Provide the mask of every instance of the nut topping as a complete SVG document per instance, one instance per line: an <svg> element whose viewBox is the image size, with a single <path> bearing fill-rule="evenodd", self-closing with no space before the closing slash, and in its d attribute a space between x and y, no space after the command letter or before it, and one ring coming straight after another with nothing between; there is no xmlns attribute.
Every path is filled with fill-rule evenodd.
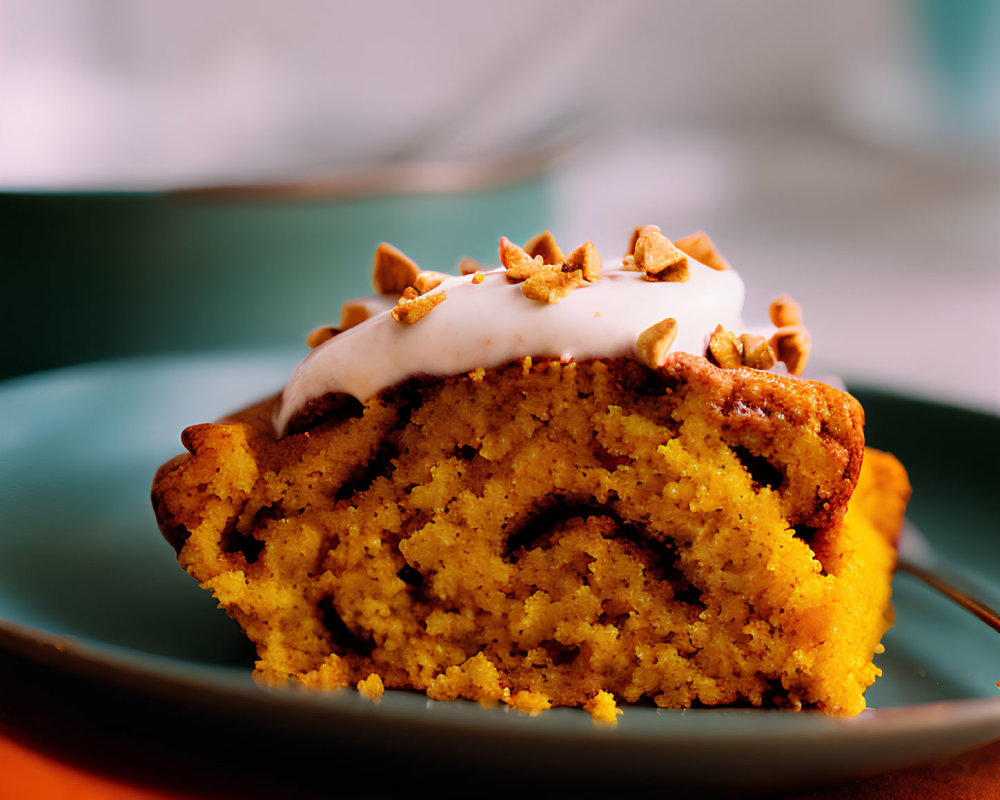
<svg viewBox="0 0 1000 800"><path fill-rule="evenodd" d="M711 358L719 366L726 369L734 369L743 365L742 355L738 340L732 332L727 330L720 324L716 328L709 340L708 351Z"/></svg>
<svg viewBox="0 0 1000 800"><path fill-rule="evenodd" d="M424 295L418 295L411 289L413 293L409 298L405 291L396 306L391 311L392 318L397 322L404 325L411 325L423 318L435 307L446 299L445 291L436 292Z"/></svg>
<svg viewBox="0 0 1000 800"><path fill-rule="evenodd" d="M787 325L779 328L771 338L770 343L777 355L777 359L783 362L790 373L796 375L801 375L806 366L811 349L811 342L808 332L803 325Z"/></svg>
<svg viewBox="0 0 1000 800"><path fill-rule="evenodd" d="M582 271L576 270L568 272L548 267L541 269L530 276L522 285L522 291L525 297L538 302L557 303L584 282Z"/></svg>
<svg viewBox="0 0 1000 800"><path fill-rule="evenodd" d="M507 271L508 279L515 282L527 279L536 272L544 268L543 259L540 255L533 257L506 237L502 236L499 243L499 251L500 261Z"/></svg>
<svg viewBox="0 0 1000 800"><path fill-rule="evenodd" d="M745 366L760 370L767 370L774 366L776 359L774 352L768 343L762 336L744 333L739 338L739 348L742 353L742 361Z"/></svg>
<svg viewBox="0 0 1000 800"><path fill-rule="evenodd" d="M778 328L794 325L803 325L803 319L801 306L788 295L783 294L771 302L769 306L769 316L772 323Z"/></svg>
<svg viewBox="0 0 1000 800"><path fill-rule="evenodd" d="M308 347L315 348L321 344L339 334L341 330L331 326L323 326L312 331L307 337L306 342Z"/></svg>
<svg viewBox="0 0 1000 800"><path fill-rule="evenodd" d="M673 242L675 246L692 258L719 272L730 269L730 265L720 253L708 235L702 230Z"/></svg>
<svg viewBox="0 0 1000 800"><path fill-rule="evenodd" d="M601 258L592 241L588 241L567 256L562 267L563 272L581 271L583 279L588 282L595 282L600 279L602 266Z"/></svg>
<svg viewBox="0 0 1000 800"><path fill-rule="evenodd" d="M438 286L450 276L440 272L430 271L421 271L415 280L413 286L419 294L423 294Z"/></svg>
<svg viewBox="0 0 1000 800"><path fill-rule="evenodd" d="M341 310L340 327L341 330L346 330L363 322L371 316L370 311L362 301L349 301L343 305Z"/></svg>
<svg viewBox="0 0 1000 800"><path fill-rule="evenodd" d="M481 265L474 258L464 258L460 263L459 267L461 276L473 274L481 269Z"/></svg>
<svg viewBox="0 0 1000 800"><path fill-rule="evenodd" d="M675 282L686 282L689 278L687 256L666 237L657 231L638 236L633 256L636 266L644 270L646 279Z"/></svg>
<svg viewBox="0 0 1000 800"><path fill-rule="evenodd" d="M666 318L643 331L639 336L636 343L636 347L640 362L654 369L664 366L670 348L676 338L677 332L677 324L674 318Z"/></svg>
<svg viewBox="0 0 1000 800"><path fill-rule="evenodd" d="M548 229L532 238L524 245L524 249L531 258L541 256L545 265L558 265L562 263L564 259L563 253L551 232Z"/></svg>
<svg viewBox="0 0 1000 800"><path fill-rule="evenodd" d="M634 255L637 242L640 237L648 235L652 233L659 233L662 231L658 226L651 224L641 226L637 226L632 232L626 253L626 257Z"/></svg>
<svg viewBox="0 0 1000 800"><path fill-rule="evenodd" d="M378 245L375 252L373 268L373 282L376 292L383 295L399 294L407 287L412 285L420 272L419 266L397 248L384 242Z"/></svg>

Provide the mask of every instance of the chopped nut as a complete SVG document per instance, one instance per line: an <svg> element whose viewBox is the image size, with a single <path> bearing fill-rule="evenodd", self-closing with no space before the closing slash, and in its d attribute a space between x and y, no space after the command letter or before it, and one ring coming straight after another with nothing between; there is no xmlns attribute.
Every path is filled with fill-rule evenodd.
<svg viewBox="0 0 1000 800"><path fill-rule="evenodd" d="M807 363L811 348L811 342L806 328L801 325L789 325L780 327L770 339L770 344L776 353L778 360L784 363L791 374L801 375Z"/></svg>
<svg viewBox="0 0 1000 800"><path fill-rule="evenodd" d="M776 359L774 352L768 343L762 336L744 333L739 338L739 347L742 352L742 361L745 366L760 370L767 370L774 366Z"/></svg>
<svg viewBox="0 0 1000 800"><path fill-rule="evenodd" d="M633 255L630 254L625 256L622 261L622 269L626 271L643 271L636 265L635 260Z"/></svg>
<svg viewBox="0 0 1000 800"><path fill-rule="evenodd" d="M446 299L445 291L416 296L415 292L413 298L407 298L405 292L391 312L393 319L402 325L410 325L418 321L428 314L431 310Z"/></svg>
<svg viewBox="0 0 1000 800"><path fill-rule="evenodd" d="M647 366L654 369L662 367L665 362L670 348L676 338L677 332L677 324L674 318L666 318L643 331L637 339L636 346L640 361Z"/></svg>
<svg viewBox="0 0 1000 800"><path fill-rule="evenodd" d="M465 258L460 263L459 267L461 276L473 274L481 269L481 265L474 258Z"/></svg>
<svg viewBox="0 0 1000 800"><path fill-rule="evenodd" d="M742 354L740 350L740 343L732 332L727 330L721 324L716 327L709 341L708 353L718 366L731 370L743 365Z"/></svg>
<svg viewBox="0 0 1000 800"><path fill-rule="evenodd" d="M540 302L557 303L575 289L583 283L582 270L577 270L566 272L549 267L539 270L532 275L522 284L522 291L525 297Z"/></svg>
<svg viewBox="0 0 1000 800"><path fill-rule="evenodd" d="M773 324L779 328L787 326L799 325L803 325L803 318L801 306L788 295L783 294L771 302L769 306L769 316Z"/></svg>
<svg viewBox="0 0 1000 800"><path fill-rule="evenodd" d="M674 241L675 246L689 256L717 271L723 271L731 268L727 261L720 253L708 235L702 230L685 237Z"/></svg>
<svg viewBox="0 0 1000 800"><path fill-rule="evenodd" d="M661 232L660 228L656 225L648 224L649 225L638 226L634 229L631 235L627 251L626 256L634 255L636 245L638 240L641 236L645 236L655 232L657 233Z"/></svg>
<svg viewBox="0 0 1000 800"><path fill-rule="evenodd" d="M564 257L562 252L554 237L550 231L546 230L532 238L524 245L524 249L529 256L533 257L541 256L545 265L557 265L563 262Z"/></svg>
<svg viewBox="0 0 1000 800"><path fill-rule="evenodd" d="M421 271L415 280L413 286L419 294L423 294L435 288L450 276L440 272L430 271Z"/></svg>
<svg viewBox="0 0 1000 800"><path fill-rule="evenodd" d="M334 337L342 331L340 329L330 326L323 326L314 330L307 336L306 343L310 348L314 348Z"/></svg>
<svg viewBox="0 0 1000 800"><path fill-rule="evenodd" d="M471 279L471 283L476 284L482 284L485 278L484 274L480 272L476 272Z"/></svg>
<svg viewBox="0 0 1000 800"><path fill-rule="evenodd" d="M595 282L600 278L602 266L601 258L592 241L588 241L567 256L562 267L563 271L570 272L578 269L582 272L583 279L589 282Z"/></svg>
<svg viewBox="0 0 1000 800"><path fill-rule="evenodd" d="M380 294L399 294L407 287L412 285L420 271L417 264L395 247L383 242L376 248L373 267L373 282L375 290Z"/></svg>
<svg viewBox="0 0 1000 800"><path fill-rule="evenodd" d="M499 249L500 261L507 271L507 278L515 282L526 279L544 267L542 256L532 257L524 250L504 236L500 238Z"/></svg>
<svg viewBox="0 0 1000 800"><path fill-rule="evenodd" d="M675 282L686 282L689 278L687 256L660 232L653 231L645 235L640 235L636 243L634 257L636 265L645 271L647 279Z"/></svg>
<svg viewBox="0 0 1000 800"><path fill-rule="evenodd" d="M412 300L417 298L421 294L412 286L408 286L402 290L400 297L404 300Z"/></svg>
<svg viewBox="0 0 1000 800"><path fill-rule="evenodd" d="M356 687L359 693L364 697L376 703L379 703L384 693L384 685L380 676L376 673L370 673L366 678L358 682Z"/></svg>
<svg viewBox="0 0 1000 800"><path fill-rule="evenodd" d="M371 316L369 309L363 302L357 301L351 301L346 303L342 306L341 313L340 326L341 330L346 330L357 325L366 320Z"/></svg>

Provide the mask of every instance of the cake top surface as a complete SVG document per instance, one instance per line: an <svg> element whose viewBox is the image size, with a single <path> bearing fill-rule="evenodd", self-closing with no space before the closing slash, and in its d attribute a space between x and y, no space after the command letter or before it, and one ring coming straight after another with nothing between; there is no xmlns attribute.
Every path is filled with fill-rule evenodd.
<svg viewBox="0 0 1000 800"><path fill-rule="evenodd" d="M363 401L413 375L443 376L493 367L527 356L569 360L633 357L652 367L661 365L668 351L704 355L730 348L738 360L758 344L769 356L778 343L757 337L737 339L730 331L742 331L743 283L702 233L677 242L679 249L651 225L634 232L627 256L604 265L590 242L565 257L547 232L521 248L502 237L499 268L490 269L464 263L461 277L423 271L392 246L381 245L376 253L374 282L379 295L350 303L343 308L341 328L320 328L309 337L315 349L295 368L275 408L274 423L279 437L309 401L339 392Z"/></svg>

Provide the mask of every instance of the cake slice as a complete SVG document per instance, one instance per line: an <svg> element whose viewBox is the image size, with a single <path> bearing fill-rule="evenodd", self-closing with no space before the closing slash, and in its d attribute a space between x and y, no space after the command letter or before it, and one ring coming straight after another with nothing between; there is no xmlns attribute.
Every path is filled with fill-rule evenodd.
<svg viewBox="0 0 1000 800"><path fill-rule="evenodd" d="M376 257L376 285L392 308L353 305L351 329L312 335L316 347L279 396L218 422L188 427L181 439L188 452L161 467L152 486L157 519L183 567L214 595L258 648L257 679L327 689L354 686L420 690L435 699L466 698L534 711L557 705L586 707L599 718L614 719L616 702L650 701L667 708L740 704L854 714L864 708L863 692L879 673L871 658L891 620L890 587L898 531L909 490L903 470L891 456L864 448L862 409L849 394L775 369L776 357L800 371L809 349L800 311L785 297L771 306L771 340L741 330L742 283L722 259L708 267L651 226L637 230L622 263L604 267L590 242L567 256L543 236L523 248L501 240L501 268L451 278L421 271L396 251ZM706 262L704 234L694 240Z"/></svg>

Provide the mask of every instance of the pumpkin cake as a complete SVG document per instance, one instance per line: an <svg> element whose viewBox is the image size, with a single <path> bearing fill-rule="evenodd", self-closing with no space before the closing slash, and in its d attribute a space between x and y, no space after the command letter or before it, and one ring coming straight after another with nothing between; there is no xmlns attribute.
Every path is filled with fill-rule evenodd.
<svg viewBox="0 0 1000 800"><path fill-rule="evenodd" d="M182 432L185 453L159 468L152 497L160 527L186 569L240 625L257 647L256 679L327 689L354 686L370 697L385 688L419 690L436 700L467 698L533 712L559 705L587 708L599 720L614 721L618 704L645 701L669 708L739 704L857 714L878 671L872 659L891 620L890 589L898 533L909 490L905 473L895 458L864 447L862 408L848 393L801 377L810 346L799 307L785 296L771 304L769 336L744 331L742 282L702 233L672 243L654 225L636 229L623 259L606 265L590 242L565 256L547 232L520 247L501 238L499 270L463 261L460 277L421 270L397 249L381 245L375 259L376 298L345 305L339 328L320 328L308 337L314 348L279 395L219 422L195 425Z"/></svg>

